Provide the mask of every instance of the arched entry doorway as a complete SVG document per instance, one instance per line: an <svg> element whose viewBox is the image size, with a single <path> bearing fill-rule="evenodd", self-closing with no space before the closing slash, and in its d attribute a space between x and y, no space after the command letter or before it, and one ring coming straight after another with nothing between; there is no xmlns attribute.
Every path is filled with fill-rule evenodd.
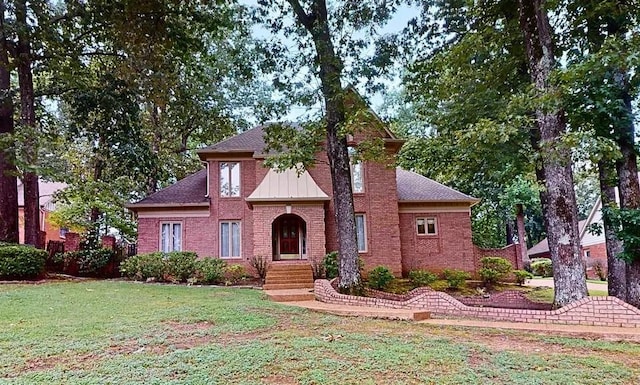
<svg viewBox="0 0 640 385"><path fill-rule="evenodd" d="M286 214L280 216L273 221L272 226L272 237L273 259L278 260L307 259L306 228L306 222L299 216L292 214Z"/></svg>

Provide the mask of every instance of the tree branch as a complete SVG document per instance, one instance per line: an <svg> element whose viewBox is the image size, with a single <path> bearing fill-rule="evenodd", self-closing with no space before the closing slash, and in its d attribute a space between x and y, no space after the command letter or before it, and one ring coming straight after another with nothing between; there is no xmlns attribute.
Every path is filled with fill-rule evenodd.
<svg viewBox="0 0 640 385"><path fill-rule="evenodd" d="M313 26L314 18L308 14L306 12L298 0L287 0L292 7L296 15L298 20L311 32Z"/></svg>

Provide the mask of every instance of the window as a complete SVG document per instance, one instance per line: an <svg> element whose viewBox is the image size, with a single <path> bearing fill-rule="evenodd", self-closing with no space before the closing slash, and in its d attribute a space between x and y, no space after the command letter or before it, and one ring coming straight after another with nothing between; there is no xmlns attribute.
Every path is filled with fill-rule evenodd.
<svg viewBox="0 0 640 385"><path fill-rule="evenodd" d="M241 232L240 228L241 222L237 221L226 221L220 223L220 258L241 258Z"/></svg>
<svg viewBox="0 0 640 385"><path fill-rule="evenodd" d="M367 252L366 235L366 223L364 214L356 214L355 216L357 236L358 252Z"/></svg>
<svg viewBox="0 0 640 385"><path fill-rule="evenodd" d="M236 197L240 196L240 162L220 162L220 197Z"/></svg>
<svg viewBox="0 0 640 385"><path fill-rule="evenodd" d="M437 235L437 223L436 218L432 217L427 218L417 218L416 221L417 230L417 234L422 235Z"/></svg>
<svg viewBox="0 0 640 385"><path fill-rule="evenodd" d="M66 238L66 234L70 231L69 230L68 228L60 228L59 231L59 238L64 239Z"/></svg>
<svg viewBox="0 0 640 385"><path fill-rule="evenodd" d="M352 187L353 193L364 193L364 172L362 162L355 158L356 151L353 147L349 147L350 165L351 176L352 182Z"/></svg>
<svg viewBox="0 0 640 385"><path fill-rule="evenodd" d="M182 251L182 223L161 223L161 243L160 248L162 252Z"/></svg>
<svg viewBox="0 0 640 385"><path fill-rule="evenodd" d="M586 249L588 250L584 250L584 257L586 258L590 258L590 250Z"/></svg>

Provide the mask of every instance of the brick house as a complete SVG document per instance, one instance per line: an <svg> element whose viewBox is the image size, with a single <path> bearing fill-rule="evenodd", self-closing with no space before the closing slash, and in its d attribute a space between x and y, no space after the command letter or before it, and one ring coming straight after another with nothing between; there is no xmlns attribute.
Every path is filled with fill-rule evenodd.
<svg viewBox="0 0 640 385"><path fill-rule="evenodd" d="M198 151L205 168L129 206L138 217L138 253L159 251L184 250L194 251L200 256L220 257L231 263L247 264L251 256L263 256L277 263L300 263L321 260L325 254L338 248L330 172L325 153L318 153L316 166L299 174L294 170L279 172L263 167L265 157L264 126L260 126ZM475 273L481 252L472 244L470 209L478 200L418 174L376 162L352 163L352 178L359 251L367 270L379 265L385 265L398 275L420 267L436 272L449 267ZM404 143L381 124L374 124L365 136L382 138L388 155L394 156ZM508 249L508 256L517 267L515 249ZM365 137L359 134L348 143L354 146Z"/></svg>
<svg viewBox="0 0 640 385"><path fill-rule="evenodd" d="M43 239L43 244L46 245L48 241L64 241L68 229L61 229L50 222L50 218L51 214L56 208L54 197L55 193L67 187L66 183L50 182L39 179L39 189L40 225L40 229ZM18 196L19 237L19 243L24 243L24 185L19 178L17 182Z"/></svg>
<svg viewBox="0 0 640 385"><path fill-rule="evenodd" d="M590 232L589 229L593 224L602 228L602 205L599 197L597 201L586 219L579 222L579 235L582 257L585 262L588 278L598 278L594 268L597 264L603 267L605 274L608 264L605 238L603 231L598 234ZM527 251L530 258L551 258L547 238L545 238Z"/></svg>

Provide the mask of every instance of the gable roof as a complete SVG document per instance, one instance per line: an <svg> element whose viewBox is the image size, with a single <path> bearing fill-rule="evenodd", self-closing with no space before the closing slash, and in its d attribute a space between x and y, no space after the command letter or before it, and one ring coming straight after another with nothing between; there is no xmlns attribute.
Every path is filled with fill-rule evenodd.
<svg viewBox="0 0 640 385"><path fill-rule="evenodd" d="M264 129L265 125L260 125L222 141L197 151L198 154L213 153L235 153L250 152L254 154L261 154L266 146L264 138Z"/></svg>
<svg viewBox="0 0 640 385"><path fill-rule="evenodd" d="M185 178L180 180L174 184L158 191L150 195L136 203L127 205L128 208L161 207L172 206L209 206L209 199L207 196L207 169L203 169Z"/></svg>
<svg viewBox="0 0 640 385"><path fill-rule="evenodd" d="M548 239L545 238L530 248L527 252L530 257L534 257L537 255L548 253L549 251ZM581 220L578 224L579 232L582 240L582 235L586 227L588 220Z"/></svg>
<svg viewBox="0 0 640 385"><path fill-rule="evenodd" d="M397 195L399 202L464 202L476 203L480 200L467 195L414 172L404 170L400 168L396 168Z"/></svg>

